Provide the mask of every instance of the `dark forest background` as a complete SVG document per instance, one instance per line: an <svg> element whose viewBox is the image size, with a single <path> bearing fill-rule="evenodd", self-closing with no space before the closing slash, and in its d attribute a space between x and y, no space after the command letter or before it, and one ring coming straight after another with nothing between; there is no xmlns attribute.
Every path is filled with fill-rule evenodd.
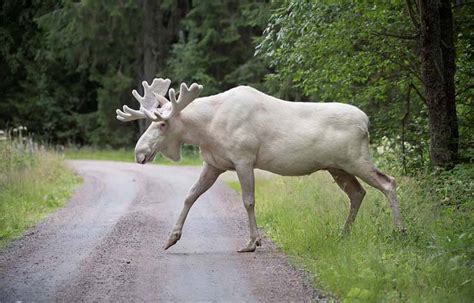
<svg viewBox="0 0 474 303"><path fill-rule="evenodd" d="M172 79L174 88L181 82L197 82L205 86L202 95L214 94L238 85L250 85L264 92L287 100L350 103L362 108L371 118L371 141L397 151L406 170L429 163L448 168L459 162L470 162L474 156L474 59L474 5L468 1L426 1L422 0L376 1L261 1L119 0L49 1L3 0L0 10L0 130L23 125L39 140L51 144L89 145L114 148L133 145L145 126L137 122L124 124L115 119L115 109L124 104L137 108L130 91L135 88L141 89L141 81L161 77Z"/></svg>

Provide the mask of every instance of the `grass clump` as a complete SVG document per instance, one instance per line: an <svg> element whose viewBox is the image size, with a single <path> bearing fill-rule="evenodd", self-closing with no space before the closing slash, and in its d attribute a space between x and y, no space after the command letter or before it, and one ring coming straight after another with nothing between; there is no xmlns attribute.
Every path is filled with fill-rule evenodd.
<svg viewBox="0 0 474 303"><path fill-rule="evenodd" d="M260 182L256 188L256 208L258 223L266 232L292 259L296 264L303 267L312 273L317 284L346 302L472 302L474 295L474 244L474 212L474 170L471 164L440 174L424 174L414 177L397 177L398 191L403 217L409 233L403 236L393 231L391 211L387 200L381 193L365 184L367 194L363 202L351 234L341 239L340 232L348 211L348 199L326 172L319 172L307 177L281 178Z"/></svg>
<svg viewBox="0 0 474 303"><path fill-rule="evenodd" d="M106 148L84 147L80 148L67 148L64 152L66 159L75 160L104 160L126 162L135 162L134 150L121 148L116 149ZM184 149L182 153L182 157L181 161L177 163L165 158L158 153L153 163L163 165L202 165L202 160L199 155L198 151L190 149Z"/></svg>
<svg viewBox="0 0 474 303"><path fill-rule="evenodd" d="M60 155L51 152L41 151L30 153L20 146L16 146L8 142L0 142L0 245L4 244L8 239L19 235L26 229L31 226L53 210L64 205L70 196L72 191L79 182L79 178L65 166Z"/></svg>

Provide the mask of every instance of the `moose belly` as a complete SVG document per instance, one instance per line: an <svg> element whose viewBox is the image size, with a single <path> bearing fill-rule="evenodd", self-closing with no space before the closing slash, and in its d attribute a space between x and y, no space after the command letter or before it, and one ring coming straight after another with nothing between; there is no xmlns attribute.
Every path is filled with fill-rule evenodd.
<svg viewBox="0 0 474 303"><path fill-rule="evenodd" d="M326 168L318 163L311 163L311 165L302 166L298 165L288 165L285 163L280 163L274 162L276 163L267 163L263 165L258 165L255 167L264 170L283 176L299 176L308 175L314 172Z"/></svg>
<svg viewBox="0 0 474 303"><path fill-rule="evenodd" d="M274 173L286 176L297 176L310 174L318 170L325 169L330 167L337 168L342 166L351 158L346 155L352 150L351 145L345 140L322 141L313 139L300 144L279 144L263 145L259 150L256 161L256 168L270 171Z"/></svg>
<svg viewBox="0 0 474 303"><path fill-rule="evenodd" d="M330 167L324 163L319 162L314 158L308 160L302 161L301 157L292 157L290 156L284 159L274 159L263 161L257 161L255 167L264 170L268 171L284 176L298 176L307 175L319 170Z"/></svg>

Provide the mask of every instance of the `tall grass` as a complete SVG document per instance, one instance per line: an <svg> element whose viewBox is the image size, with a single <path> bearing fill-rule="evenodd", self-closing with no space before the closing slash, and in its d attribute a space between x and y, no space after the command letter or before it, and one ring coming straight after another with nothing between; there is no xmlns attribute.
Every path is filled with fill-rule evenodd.
<svg viewBox="0 0 474 303"><path fill-rule="evenodd" d="M2 141L0 145L0 245L5 243L9 239L20 234L26 229L50 212L65 203L79 180L63 163L61 156L51 152L42 151L30 152L20 144L14 144L8 141Z"/></svg>
<svg viewBox="0 0 474 303"><path fill-rule="evenodd" d="M403 236L393 231L391 212L387 201L381 193L364 184L368 192L363 202L351 234L341 238L340 232L348 211L348 199L326 172L319 172L307 177L281 178L260 182L256 188L256 208L258 223L283 251L290 255L294 262L312 273L316 284L346 302L472 302L474 298L474 234L474 169L471 165L457 168L454 172L441 174L424 174L414 177L397 177L399 195L403 215L409 234Z"/></svg>

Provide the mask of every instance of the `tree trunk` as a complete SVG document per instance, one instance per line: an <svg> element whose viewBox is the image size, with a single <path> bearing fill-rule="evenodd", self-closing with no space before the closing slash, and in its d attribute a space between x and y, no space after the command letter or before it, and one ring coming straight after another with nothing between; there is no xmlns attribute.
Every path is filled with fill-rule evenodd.
<svg viewBox="0 0 474 303"><path fill-rule="evenodd" d="M428 113L430 133L430 152L432 163L436 166L446 168L452 168L458 160L458 144L459 138L457 117L455 103L455 88L454 84L455 64L455 51L453 33L453 22L450 0L420 0L421 30L421 52L422 74L428 107Z"/></svg>
<svg viewBox="0 0 474 303"><path fill-rule="evenodd" d="M157 67L156 48L157 43L154 41L157 37L157 29L159 29L155 21L155 13L158 12L157 6L160 4L150 0L143 0L142 5L143 16L142 25L142 38L143 36L142 44L142 67L140 84L143 81L151 82L157 72L158 66ZM150 120L144 119L138 121L140 134L144 132L150 124ZM139 90L142 91L143 87Z"/></svg>
<svg viewBox="0 0 474 303"><path fill-rule="evenodd" d="M186 1L172 1L167 4L162 1L142 0L143 19L142 22L142 46L140 55L142 59L141 61L142 65L139 82L140 87L143 80L150 82L165 69L168 56L172 45L177 40L178 24L190 9L190 4ZM147 120L139 120L139 126L140 134L144 132L151 122ZM164 74L159 76L165 77Z"/></svg>

